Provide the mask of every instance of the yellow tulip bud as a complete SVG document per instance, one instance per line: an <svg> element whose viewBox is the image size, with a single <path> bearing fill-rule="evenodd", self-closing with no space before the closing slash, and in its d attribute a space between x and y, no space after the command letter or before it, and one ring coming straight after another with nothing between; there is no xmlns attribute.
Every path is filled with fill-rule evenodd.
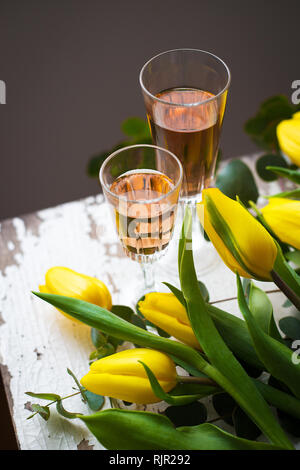
<svg viewBox="0 0 300 470"><path fill-rule="evenodd" d="M261 211L267 223L277 236L284 242L300 250L300 201L274 197L275 198L270 198L269 202Z"/></svg>
<svg viewBox="0 0 300 470"><path fill-rule="evenodd" d="M81 380L81 384L88 390L96 394L107 396L139 404L155 403L161 401L153 392L147 375L143 366L139 361L144 362L152 371L156 377L164 391L167 392L174 388L177 382L176 369L174 362L165 354L158 351L144 348L137 348L123 351L117 353L103 358L91 364L90 370Z"/></svg>
<svg viewBox="0 0 300 470"><path fill-rule="evenodd" d="M161 328L169 334L186 344L198 349L201 349L192 329L185 309L175 296L173 293L163 293L153 292L145 295L145 299L139 302L138 306L141 312L146 319L155 325Z"/></svg>
<svg viewBox="0 0 300 470"><path fill-rule="evenodd" d="M293 119L284 120L279 123L277 127L277 136L280 147L283 153L287 155L291 160L295 164L300 167L300 112L293 114Z"/></svg>
<svg viewBox="0 0 300 470"><path fill-rule="evenodd" d="M203 190L203 200L197 207L198 213L201 223L213 244L226 265L234 272L238 272L242 277L253 278L266 281L272 280L270 273L272 271L277 254L277 248L273 239L266 229L238 202L226 196L218 188L211 188Z"/></svg>
<svg viewBox="0 0 300 470"><path fill-rule="evenodd" d="M52 267L47 272L45 276L45 285L40 285L39 288L40 292L66 296L86 301L110 310L112 306L111 294L105 284L101 281L93 277L78 273L66 267ZM63 312L62 313L66 316L74 321L73 318Z"/></svg>

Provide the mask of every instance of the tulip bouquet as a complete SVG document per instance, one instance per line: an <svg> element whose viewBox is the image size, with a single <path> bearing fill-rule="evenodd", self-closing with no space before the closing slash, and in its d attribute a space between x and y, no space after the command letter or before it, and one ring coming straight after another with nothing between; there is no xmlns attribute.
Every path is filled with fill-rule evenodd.
<svg viewBox="0 0 300 470"><path fill-rule="evenodd" d="M240 203L229 198L216 189L208 189L203 192L203 202L198 208L200 220L210 239L229 268L236 273L237 299L244 321L210 304L207 291L196 275L191 247L192 219L190 211L186 210L179 247L178 260L181 290L167 283L171 293L151 292L138 301L136 314L129 307L112 305L109 292L103 283L65 268L53 268L47 272L45 283L35 295L54 306L71 318L90 326L96 351L92 352L90 369L80 382L73 376L83 401L87 402L92 413L84 415L67 411L61 402L66 398L52 393L27 393L31 396L50 401L47 405L32 404L33 411L47 420L50 414L49 405L55 403L58 412L67 419L80 419L106 449L293 449L293 445L285 430L287 422L292 423L299 436L300 410L300 365L289 345L294 333L283 338L274 320L272 305L266 293L257 287L250 279L273 280L295 306L300 307L300 278L283 254L281 245L291 241L273 237L269 230ZM234 424L236 435L227 432L207 420L205 405L200 400L211 395L215 408L223 419ZM145 404L163 401L169 405L163 414L119 408L119 400L139 404ZM180 409L185 414L192 410L194 425L186 425ZM115 352L123 340L132 343L132 348ZM104 396L110 397L112 408L103 410ZM177 366L186 371L185 375L179 375ZM255 440L262 433L266 442ZM273 414L271 407L277 409L277 417Z"/></svg>
<svg viewBox="0 0 300 470"><path fill-rule="evenodd" d="M100 281L63 267L51 268L46 275L45 283L35 295L58 309L72 319L90 326L92 340L96 349L90 354L90 370L79 380L68 370L75 381L78 393L91 411L85 415L67 411L61 402L66 398L53 393L27 393L31 396L50 402L45 405L33 404L31 418L37 414L48 421L51 404L56 404L57 411L66 419L80 419L106 449L250 449L293 449L290 434L300 438L300 362L296 351L292 350L293 340L300 340L300 321L294 317L283 318L277 327L269 297L252 280L273 281L285 295L288 303L300 311L300 188L300 172L300 114L282 97L275 97L263 103L258 115L246 124L246 130L255 141L272 152L258 160L257 169L260 176L269 181L279 176L291 180L294 186L287 191L268 197L268 203L259 210L255 204L259 194L254 179L247 166L238 160L232 161L217 175L217 188L203 190L203 201L197 208L199 219L207 235L226 265L236 274L237 300L243 320L211 304L207 288L197 279L191 247L192 219L189 209L186 210L178 252L178 268L181 290L167 283L170 293L150 292L137 302L136 312L126 306L114 305L107 287ZM148 129L140 120L135 119L124 122L123 129L131 139L146 141ZM119 406L122 401L143 405L164 401L167 407L163 413L133 410ZM203 399L210 396L219 419L208 421ZM89 167L90 175L97 172L105 153L93 159ZM234 427L235 435L213 424L221 419ZM110 398L111 408L102 410L106 397ZM124 350L123 341L131 343L131 348ZM293 162L288 165L280 151ZM256 440L262 434L264 443Z"/></svg>

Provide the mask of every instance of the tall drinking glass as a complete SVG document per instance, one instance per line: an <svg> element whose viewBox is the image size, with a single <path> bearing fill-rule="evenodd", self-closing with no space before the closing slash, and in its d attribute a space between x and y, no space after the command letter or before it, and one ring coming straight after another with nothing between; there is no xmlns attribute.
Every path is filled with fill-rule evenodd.
<svg viewBox="0 0 300 470"><path fill-rule="evenodd" d="M153 145L135 145L119 149L108 157L101 167L99 177L107 201L110 208L120 241L127 256L141 264L144 276L144 292L154 290L154 284L153 263L165 253L173 233L178 201L183 174L182 166L178 158L169 151Z"/></svg>
<svg viewBox="0 0 300 470"><path fill-rule="evenodd" d="M211 264L208 254L209 249L201 236L199 223L195 216L196 212L196 203L201 201L201 190L213 184L215 168L221 130L230 80L230 72L226 64L218 57L208 52L194 49L179 49L168 51L155 56L144 65L140 73L140 83L145 103L148 121L154 143L171 151L180 159L184 170L184 176L181 194L181 202L191 204L194 215L194 229L197 227L197 245L201 244L204 249L197 263L198 271L206 270Z"/></svg>

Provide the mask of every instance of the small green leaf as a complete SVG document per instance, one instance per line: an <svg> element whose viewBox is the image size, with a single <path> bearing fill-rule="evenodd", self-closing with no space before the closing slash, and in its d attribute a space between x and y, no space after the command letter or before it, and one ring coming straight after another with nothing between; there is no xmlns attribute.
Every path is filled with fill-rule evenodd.
<svg viewBox="0 0 300 470"><path fill-rule="evenodd" d="M206 408L203 403L198 402L194 402L183 406L170 406L165 410L164 414L171 420L175 427L184 426L195 426L206 422L207 418L207 412Z"/></svg>
<svg viewBox="0 0 300 470"><path fill-rule="evenodd" d="M250 199L256 203L259 193L252 173L248 166L241 160L236 159L229 162L219 173L216 180L216 185L224 194L235 200L237 195L244 205L248 207Z"/></svg>
<svg viewBox="0 0 300 470"><path fill-rule="evenodd" d="M255 143L264 149L272 151L280 149L279 148L276 132L277 125L284 119L288 119L292 117L292 114L298 110L297 106L292 105L287 97L282 95L274 96L264 101L261 105L255 116L247 121L244 128L246 133L248 133Z"/></svg>
<svg viewBox="0 0 300 470"><path fill-rule="evenodd" d="M279 320L279 326L280 328L287 337L294 340L300 339L300 320L294 317L290 316L283 318Z"/></svg>
<svg viewBox="0 0 300 470"><path fill-rule="evenodd" d="M113 305L110 311L119 317L124 319L125 320L130 322L133 315L134 315L134 311L129 307L125 305Z"/></svg>
<svg viewBox="0 0 300 470"><path fill-rule="evenodd" d="M148 125L146 121L138 117L132 117L127 119L122 123L121 128L123 132L123 133L130 137L138 138L142 136L149 136L150 133Z"/></svg>
<svg viewBox="0 0 300 470"><path fill-rule="evenodd" d="M107 340L107 336L103 335L100 331L95 328L91 328L91 337L93 344L97 349L106 344Z"/></svg>
<svg viewBox="0 0 300 470"><path fill-rule="evenodd" d="M103 396L95 394L85 389L84 394L88 403L89 408L93 411L99 411L102 407L104 404L105 400Z"/></svg>
<svg viewBox="0 0 300 470"><path fill-rule="evenodd" d="M98 178L100 169L106 158L109 156L111 152L103 152L91 158L87 165L87 169L86 169L88 176L89 176L93 178Z"/></svg>
<svg viewBox="0 0 300 470"><path fill-rule="evenodd" d="M50 415L50 411L48 406L42 406L38 404L32 404L31 406L33 411L37 413L46 421L49 419ZM30 416L28 419L29 419L32 417Z"/></svg>
<svg viewBox="0 0 300 470"><path fill-rule="evenodd" d="M278 179L278 176L265 168L271 165L275 166L287 168L287 164L285 160L281 155L275 154L266 154L259 158L256 162L256 170L259 176L265 181L274 181Z"/></svg>
<svg viewBox="0 0 300 470"><path fill-rule="evenodd" d="M131 323L132 317L134 314L133 310L129 307L124 305L113 305L111 311L113 313L119 317ZM116 349L118 345L123 344L123 340L121 340L112 336L108 336L107 339Z"/></svg>
<svg viewBox="0 0 300 470"><path fill-rule="evenodd" d="M89 359L92 360L97 360L110 355L114 354L116 349L115 350L115 346L110 343L106 343L106 344L94 351L90 354Z"/></svg>
<svg viewBox="0 0 300 470"><path fill-rule="evenodd" d="M261 431L250 419L244 412L240 407L236 407L233 413L232 417L237 437L253 440L257 439L257 437L261 435Z"/></svg>
<svg viewBox="0 0 300 470"><path fill-rule="evenodd" d="M267 166L266 169L269 170L282 177L285 177L294 182L298 184L300 184L300 171L288 169L286 168L282 168L278 166Z"/></svg>
<svg viewBox="0 0 300 470"><path fill-rule="evenodd" d="M55 394L51 393L41 393L25 392L26 394L32 397L42 399L49 401L55 401L61 398L60 395Z"/></svg>

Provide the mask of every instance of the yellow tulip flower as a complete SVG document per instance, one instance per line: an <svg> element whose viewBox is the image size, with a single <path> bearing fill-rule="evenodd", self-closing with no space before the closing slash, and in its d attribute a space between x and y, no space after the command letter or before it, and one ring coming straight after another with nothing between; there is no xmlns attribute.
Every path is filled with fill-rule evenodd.
<svg viewBox="0 0 300 470"><path fill-rule="evenodd" d="M169 334L186 344L198 349L201 349L198 341L195 336L189 321L186 310L173 293L164 293L152 292L145 295L145 299L139 302L138 306L141 312L146 319L155 325L161 328Z"/></svg>
<svg viewBox="0 0 300 470"><path fill-rule="evenodd" d="M280 147L283 153L287 155L293 163L300 167L300 111L294 114L292 119L284 120L279 123L277 127L277 136Z"/></svg>
<svg viewBox="0 0 300 470"><path fill-rule="evenodd" d="M273 239L266 229L238 202L226 196L218 188L210 188L203 190L203 201L198 204L197 210L201 223L213 244L226 265L234 272L238 272L240 276L267 281L272 280L270 272L272 271L277 254L277 248Z"/></svg>
<svg viewBox="0 0 300 470"><path fill-rule="evenodd" d="M165 354L155 350L143 348L136 348L123 351L117 353L103 358L91 364L90 370L81 380L81 384L88 390L96 394L106 396L140 404L155 403L161 401L153 392L147 375L143 366L139 361L144 362L152 371L156 377L164 391L167 392L174 388L177 382L176 369L174 362Z"/></svg>
<svg viewBox="0 0 300 470"><path fill-rule="evenodd" d="M93 277L78 273L66 267L53 267L48 270L45 276L45 285L40 285L39 288L40 292L66 296L86 301L110 310L112 306L112 302L111 295L106 285L101 281ZM75 319L61 311L66 316L74 321L77 321Z"/></svg>
<svg viewBox="0 0 300 470"><path fill-rule="evenodd" d="M270 198L269 202L261 211L267 223L277 236L284 242L300 250L300 201L274 197L275 198Z"/></svg>

